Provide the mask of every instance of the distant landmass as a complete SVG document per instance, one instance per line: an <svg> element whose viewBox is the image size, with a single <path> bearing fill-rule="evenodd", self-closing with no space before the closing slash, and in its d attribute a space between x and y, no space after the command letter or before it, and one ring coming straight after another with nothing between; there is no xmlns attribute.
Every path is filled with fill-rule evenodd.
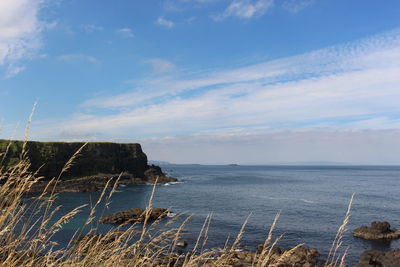
<svg viewBox="0 0 400 267"><path fill-rule="evenodd" d="M340 166L347 165L353 165L353 164L341 162L325 161L307 161L303 162L296 162L282 163L278 165L304 165L317 166L329 166L342 165Z"/></svg>
<svg viewBox="0 0 400 267"><path fill-rule="evenodd" d="M185 165L196 166L205 165L205 166L209 165L228 166L277 166L281 165L296 166L339 166L354 165L356 164L352 164L343 162L321 161L317 161L295 162L288 162L266 163L247 163L243 164L235 163L230 163L224 164L218 163L212 164L214 163L205 163L201 164L197 163L173 163L165 161L149 160L149 164L160 165L160 166L173 165Z"/></svg>
<svg viewBox="0 0 400 267"><path fill-rule="evenodd" d="M148 160L149 164L160 165L174 165L174 163L172 163L165 161L152 160Z"/></svg>

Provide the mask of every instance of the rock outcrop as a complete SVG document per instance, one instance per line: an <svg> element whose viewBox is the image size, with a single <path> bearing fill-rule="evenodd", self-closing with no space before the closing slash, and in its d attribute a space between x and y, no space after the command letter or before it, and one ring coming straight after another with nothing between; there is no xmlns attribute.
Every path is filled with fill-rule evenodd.
<svg viewBox="0 0 400 267"><path fill-rule="evenodd" d="M374 250L369 250L364 252L361 256L359 261L356 266L357 267L399 267L400 265L400 249L396 249L385 252Z"/></svg>
<svg viewBox="0 0 400 267"><path fill-rule="evenodd" d="M61 142L38 142L30 141L26 143L25 151L30 162L29 170L43 177L43 181L32 187L32 192L38 192L44 189L48 181L62 173L61 180L57 183L56 192L88 192L95 191L104 186L109 179L116 179L121 174L120 184L138 184L160 182L165 182L176 181L177 179L165 176L160 167L153 165L148 165L146 154L142 150L140 144L134 143L117 143L95 142L85 144L80 142L71 143ZM2 166L7 169L19 162L21 152L23 148L23 141L18 141L0 140L0 154L7 152ZM83 146L82 150L76 156L72 163L65 172L61 172L71 157Z"/></svg>
<svg viewBox="0 0 400 267"><path fill-rule="evenodd" d="M271 251L271 255L268 264L279 267L287 267L291 266L296 267L310 267L317 266L318 260L320 255L316 249L312 249L305 246L299 246L292 249L286 250L279 248L273 248ZM260 254L262 250L262 245L257 247L257 250Z"/></svg>
<svg viewBox="0 0 400 267"><path fill-rule="evenodd" d="M358 228L353 231L353 235L356 237L362 238L368 240L387 240L396 239L400 238L400 232L393 228L391 228L390 224L387 222L372 222L370 227L366 226L362 226Z"/></svg>
<svg viewBox="0 0 400 267"><path fill-rule="evenodd" d="M146 214L146 210L138 208L134 208L123 211L121 211L106 215L100 218L99 222L101 223L114 224L118 224L133 223L140 222L144 221ZM156 220L161 219L167 216L168 210L166 209L158 208L154 208L156 209L152 209L148 215L148 219L151 221L155 221Z"/></svg>
<svg viewBox="0 0 400 267"><path fill-rule="evenodd" d="M200 258L197 260L198 266L216 266L239 267L266 266L283 267L311 267L320 266L318 260L319 255L317 251L303 246L299 246L290 250L282 250L278 248L272 249L271 253L266 252L261 258L260 253L256 253L251 251L243 251L239 249L232 251L210 251L206 253L207 257ZM176 255L172 254L164 257L160 257L155 260L154 266L183 266L185 261L190 253L185 253L181 251Z"/></svg>

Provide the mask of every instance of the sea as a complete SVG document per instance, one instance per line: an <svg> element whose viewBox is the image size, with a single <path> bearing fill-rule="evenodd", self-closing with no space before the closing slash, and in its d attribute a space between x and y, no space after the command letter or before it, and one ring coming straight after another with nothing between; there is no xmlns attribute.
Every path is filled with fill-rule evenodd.
<svg viewBox="0 0 400 267"><path fill-rule="evenodd" d="M222 166L200 165L162 165L163 170L170 176L178 178L180 183L170 183L156 186L152 207L165 208L183 216L191 216L186 226L185 238L189 248L194 245L207 216L211 216L207 245L210 249L223 247L226 242L235 239L245 221L244 233L240 243L244 249L255 250L256 246L262 243L268 233L276 215L281 214L272 234L274 238L282 237L277 245L282 248L290 248L299 244L318 249L322 260L328 253L339 227L342 223L353 193L354 197L351 209L351 217L343 237L342 252L347 249L347 266L354 266L362 252L369 249L387 250L400 247L400 241L384 242L374 242L352 237L352 230L363 225L368 225L373 221L389 221L393 227L400 228L400 166L253 166L231 165ZM153 187L148 185L134 185L118 188L119 192L114 195L108 207L101 207L101 213L106 214L131 208L145 208L148 203ZM58 196L57 204L63 205L64 212L86 203L95 203L101 192L94 193L63 193ZM84 209L78 216L65 226L55 237L60 244L66 244L78 227L82 225L88 216L88 209ZM104 225L99 228L99 232L109 230L111 226Z"/></svg>

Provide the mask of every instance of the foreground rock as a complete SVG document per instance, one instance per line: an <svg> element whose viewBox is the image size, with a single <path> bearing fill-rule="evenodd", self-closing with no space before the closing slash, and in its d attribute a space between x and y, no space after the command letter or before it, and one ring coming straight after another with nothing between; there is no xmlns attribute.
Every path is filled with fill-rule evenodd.
<svg viewBox="0 0 400 267"><path fill-rule="evenodd" d="M382 251L370 250L366 251L361 255L360 260L356 267L399 267L400 265L400 249L396 249L391 251L383 252Z"/></svg>
<svg viewBox="0 0 400 267"><path fill-rule="evenodd" d="M370 227L364 226L362 226L358 228L353 231L353 235L356 237L362 238L368 240L387 240L396 239L400 238L400 232L393 228L391 228L390 224L387 222L372 222Z"/></svg>
<svg viewBox="0 0 400 267"><path fill-rule="evenodd" d="M311 267L316 266L318 262L318 258L320 255L316 249L311 249L304 246L300 246L289 250L283 250L279 248L274 248L272 251L271 260L267 263L272 264L277 267ZM262 247L258 246L258 251L261 251Z"/></svg>
<svg viewBox="0 0 400 267"><path fill-rule="evenodd" d="M315 249L310 249L304 246L300 246L289 250L284 250L277 248L273 249L266 260L268 252L264 254L264 257L260 258L260 252L244 251L239 250L233 251L216 251L213 253L209 252L205 252L204 256L196 259L194 266L205 266L210 267L214 266L235 267L267 266L282 267L317 267L319 254ZM184 254L169 255L157 258L152 264L152 266L174 266L179 267L184 265L184 261L190 257L191 253Z"/></svg>
<svg viewBox="0 0 400 267"><path fill-rule="evenodd" d="M153 183L157 180L161 183L176 181L178 179L169 177L163 173L160 167L148 164L147 157L138 143L117 143L93 142L85 144L78 142L73 143L61 142L36 142L30 141L26 143L25 151L30 162L29 171L43 177L42 181L36 184L31 188L30 192L42 192L46 187L49 181L62 174L54 190L56 192L91 192L96 191L100 188L105 186L109 179L116 179L122 173L120 184L140 184ZM3 165L6 170L11 168L18 163L23 147L23 141L0 140L0 154L7 152L6 156L3 161ZM65 165L78 150L81 150L75 157L72 164L63 172ZM50 186L47 191L53 191L53 186Z"/></svg>
<svg viewBox="0 0 400 267"><path fill-rule="evenodd" d="M279 248L272 249L271 253L268 259L266 259L267 253L265 253L263 258L260 257L261 252L260 247L258 248L259 252L257 253L249 251L235 251L233 255L229 257L227 264L229 266L239 266L248 267L252 266L259 264L264 264L264 266L287 267L312 267L317 266L319 254L316 249L310 249L304 246L300 246L295 248L287 250L283 250ZM213 266L213 262L211 260L211 264L206 266Z"/></svg>
<svg viewBox="0 0 400 267"><path fill-rule="evenodd" d="M104 216L100 218L99 222L101 223L114 224L121 224L130 223L143 222L145 218L146 214L146 210L138 208L132 208L132 209L121 211L107 215ZM151 210L150 214L148 219L151 221L155 221L156 220L161 219L167 216L168 210L166 209L160 208L156 208Z"/></svg>

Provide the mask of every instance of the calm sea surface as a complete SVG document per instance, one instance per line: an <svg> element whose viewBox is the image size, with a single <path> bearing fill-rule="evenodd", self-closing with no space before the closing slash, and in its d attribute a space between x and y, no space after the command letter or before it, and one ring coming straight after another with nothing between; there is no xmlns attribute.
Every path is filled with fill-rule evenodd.
<svg viewBox="0 0 400 267"><path fill-rule="evenodd" d="M168 208L177 213L194 214L187 227L188 233L186 239L190 245L194 243L207 215L213 213L208 243L210 247L222 247L228 237L235 237L246 218L250 216L241 244L249 249L253 249L263 241L277 212L282 212L275 232L275 237L284 234L279 246L285 248L294 246L300 243L317 248L323 256L327 254L336 232L344 217L351 195L356 193L352 208L352 215L348 228L351 230L359 226L368 224L375 220L387 220L395 227L400 228L400 167L348 166L333 167L307 166L214 166L192 165L165 165L162 169L171 176L176 177L183 183L157 186L153 207ZM144 185L119 188L120 192L116 194L106 214L117 211L136 207L145 208L153 187ZM353 238L349 230L344 237L344 246L349 248L348 265L353 266L362 252L367 249L375 248L383 250L400 247L400 240L389 243L373 242ZM99 192L94 193L65 193L60 195L58 201L67 211L81 204L96 201ZM70 223L66 225L63 231L57 237L61 244L67 242L77 226L81 225L88 215L86 210ZM102 226L99 231L106 231L108 226Z"/></svg>

